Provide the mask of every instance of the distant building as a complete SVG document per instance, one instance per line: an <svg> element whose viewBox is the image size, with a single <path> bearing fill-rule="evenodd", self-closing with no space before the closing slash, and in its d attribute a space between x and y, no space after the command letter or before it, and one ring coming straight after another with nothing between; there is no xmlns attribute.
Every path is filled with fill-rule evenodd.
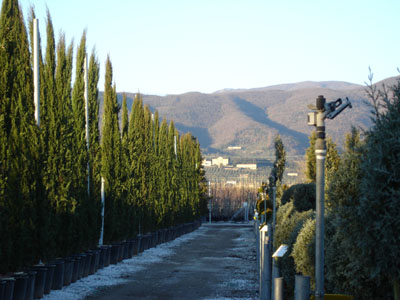
<svg viewBox="0 0 400 300"><path fill-rule="evenodd" d="M226 181L226 184L230 184L235 185L237 184L237 182L233 180L230 180Z"/></svg>
<svg viewBox="0 0 400 300"><path fill-rule="evenodd" d="M212 165L216 165L220 167L223 166L227 166L229 163L229 158L217 157L219 158L213 159L212 160Z"/></svg>
<svg viewBox="0 0 400 300"><path fill-rule="evenodd" d="M240 146L229 146L228 145L227 150L240 150L243 148Z"/></svg>
<svg viewBox="0 0 400 300"><path fill-rule="evenodd" d="M204 167L208 167L212 165L212 161L211 160L207 160L205 158L202 162L202 164Z"/></svg>
<svg viewBox="0 0 400 300"><path fill-rule="evenodd" d="M237 164L236 167L238 168L247 169L256 170L257 168L257 164L253 164L255 163L251 164Z"/></svg>

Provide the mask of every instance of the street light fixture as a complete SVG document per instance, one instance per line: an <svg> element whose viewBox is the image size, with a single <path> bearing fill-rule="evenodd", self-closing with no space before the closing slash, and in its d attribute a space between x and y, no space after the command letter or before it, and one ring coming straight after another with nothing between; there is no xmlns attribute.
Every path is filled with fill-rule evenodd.
<svg viewBox="0 0 400 300"><path fill-rule="evenodd" d="M308 114L308 125L316 127L317 139L315 144L316 164L316 240L315 275L316 289L315 296L316 300L324 300L324 234L324 177L326 152L325 131L325 118L333 119L345 109L348 107L352 108L350 101L346 96L345 102L340 98L335 101L327 103L325 98L321 95L316 100L316 106L312 105L308 105L308 108L314 111Z"/></svg>

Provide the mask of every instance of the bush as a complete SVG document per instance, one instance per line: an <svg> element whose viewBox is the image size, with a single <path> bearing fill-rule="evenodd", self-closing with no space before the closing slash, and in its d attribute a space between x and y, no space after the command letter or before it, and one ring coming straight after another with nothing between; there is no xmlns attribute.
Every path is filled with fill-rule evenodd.
<svg viewBox="0 0 400 300"><path fill-rule="evenodd" d="M292 186L283 193L281 200L281 206L289 202L293 202L295 209L300 212L305 211L312 209L315 210L315 183L311 183L307 184L297 184Z"/></svg>
<svg viewBox="0 0 400 300"><path fill-rule="evenodd" d="M294 286L295 265L293 257L290 255L293 249L293 246L296 241L298 234L303 226L304 222L308 219L313 217L314 213L313 210L311 210L300 212L296 211L292 202L289 202L279 208L277 214L277 224L274 237L274 247L275 251L282 243L288 245L288 253L278 261L281 274L284 278L285 284L285 298L289 298L293 296Z"/></svg>

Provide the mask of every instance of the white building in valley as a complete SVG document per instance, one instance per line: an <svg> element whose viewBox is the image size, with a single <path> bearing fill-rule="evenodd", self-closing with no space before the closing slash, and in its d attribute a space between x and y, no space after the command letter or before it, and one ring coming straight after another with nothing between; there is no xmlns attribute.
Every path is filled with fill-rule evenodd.
<svg viewBox="0 0 400 300"><path fill-rule="evenodd" d="M215 165L220 167L223 166L227 166L229 163L229 158L217 157L219 158L212 159L212 165Z"/></svg>

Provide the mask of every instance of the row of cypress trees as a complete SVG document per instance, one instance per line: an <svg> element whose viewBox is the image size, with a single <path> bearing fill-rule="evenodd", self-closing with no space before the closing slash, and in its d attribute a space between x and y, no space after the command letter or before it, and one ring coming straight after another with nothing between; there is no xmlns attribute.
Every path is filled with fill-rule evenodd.
<svg viewBox="0 0 400 300"><path fill-rule="evenodd" d="M73 63L74 45L66 43L65 35L61 34L56 44L50 12L46 15L46 50L44 54L40 53L40 126L36 124L34 116L32 54L27 31L18 0L3 0L0 18L0 250L0 273L15 270L29 264L59 256L64 256L96 246L99 239L101 224L101 182L104 177L105 195L104 243L109 243L161 228L191 221L199 217L206 209L204 192L206 188L199 144L190 134L180 136L172 122L160 121L157 112L153 115L139 95L135 100L129 117L125 98L120 112L115 85L112 81L112 66L109 57L106 63L103 116L99 126L99 98L98 83L100 66L94 50L90 55L88 73L89 127L89 149L85 137L84 66L86 54L86 33L84 32L76 51L75 68ZM32 8L28 20L30 37L32 42L34 11Z"/></svg>

